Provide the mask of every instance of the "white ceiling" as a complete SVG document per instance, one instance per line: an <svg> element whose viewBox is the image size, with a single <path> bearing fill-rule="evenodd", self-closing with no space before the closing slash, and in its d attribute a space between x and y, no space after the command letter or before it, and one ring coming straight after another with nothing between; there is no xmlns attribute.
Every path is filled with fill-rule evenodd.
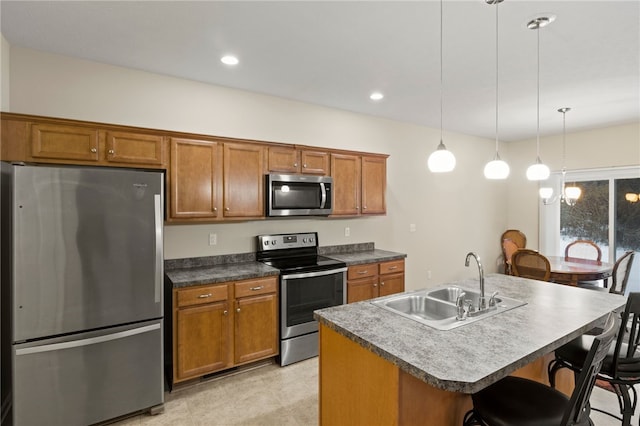
<svg viewBox="0 0 640 426"><path fill-rule="evenodd" d="M197 1L0 1L1 32L12 46L19 46L267 94L300 101L440 128L440 3L436 1ZM567 106L573 108L567 115L567 132L577 130L640 121L640 1L539 1L507 0L499 5L499 132L501 142L535 137L537 108L537 32L526 28L526 22L542 14L555 14L556 21L540 31L540 135L557 134L562 132L562 116L556 109ZM496 6L487 5L484 0L445 0L443 6L443 129L488 138L495 138ZM225 53L237 54L241 63L232 69L218 60ZM384 92L385 98L377 103L367 98L374 89Z"/></svg>

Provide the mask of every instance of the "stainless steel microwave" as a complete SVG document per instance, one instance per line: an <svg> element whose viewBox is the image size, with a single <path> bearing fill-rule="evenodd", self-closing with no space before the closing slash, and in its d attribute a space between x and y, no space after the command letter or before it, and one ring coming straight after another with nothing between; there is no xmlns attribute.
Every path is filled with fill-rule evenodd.
<svg viewBox="0 0 640 426"><path fill-rule="evenodd" d="M332 195L333 179L327 176L274 174L266 174L266 193L267 197L266 204L267 216L325 216L332 214Z"/></svg>

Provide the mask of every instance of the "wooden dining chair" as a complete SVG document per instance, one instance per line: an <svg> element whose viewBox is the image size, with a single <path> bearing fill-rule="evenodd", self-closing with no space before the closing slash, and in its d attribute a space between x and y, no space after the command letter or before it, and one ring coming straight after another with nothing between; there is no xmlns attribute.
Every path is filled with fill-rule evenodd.
<svg viewBox="0 0 640 426"><path fill-rule="evenodd" d="M599 262L601 262L602 253L600 248L594 241L590 240L583 239L579 239L568 244L565 249L565 260L570 260L571 258L586 259L593 260Z"/></svg>
<svg viewBox="0 0 640 426"><path fill-rule="evenodd" d="M501 237L501 245L503 254L504 266L504 273L512 276L511 265L511 258L514 252L518 249L526 247L526 235L520 231L515 229L509 229L504 232Z"/></svg>
<svg viewBox="0 0 640 426"><path fill-rule="evenodd" d="M607 283L608 279L611 278L612 282L609 292L616 294L624 295L625 293L631 270L635 254L635 251L628 251L617 260L614 266L611 277L604 280L605 284L604 288L595 283L585 283L579 282L578 286L582 288L604 291L606 291Z"/></svg>
<svg viewBox="0 0 640 426"><path fill-rule="evenodd" d="M549 260L546 257L535 250L527 249L518 249L513 254L511 259L512 273L515 276L534 279L544 281L549 281L551 273Z"/></svg>

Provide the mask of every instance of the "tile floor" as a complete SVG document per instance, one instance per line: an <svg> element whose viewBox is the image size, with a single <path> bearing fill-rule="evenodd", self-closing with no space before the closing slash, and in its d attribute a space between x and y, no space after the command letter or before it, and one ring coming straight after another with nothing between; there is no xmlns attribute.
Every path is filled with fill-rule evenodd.
<svg viewBox="0 0 640 426"><path fill-rule="evenodd" d="M154 416L144 414L119 421L114 425L123 426L144 425L175 426L217 426L240 425L281 426L312 426L318 424L318 364L317 357L282 368L272 363L262 365L253 369L183 387L165 395L165 413ZM614 393L595 387L591 398L592 406L614 412L619 412ZM600 413L592 412L592 419L596 426L611 426L620 425L619 421ZM638 415L632 420L632 424L638 424Z"/></svg>

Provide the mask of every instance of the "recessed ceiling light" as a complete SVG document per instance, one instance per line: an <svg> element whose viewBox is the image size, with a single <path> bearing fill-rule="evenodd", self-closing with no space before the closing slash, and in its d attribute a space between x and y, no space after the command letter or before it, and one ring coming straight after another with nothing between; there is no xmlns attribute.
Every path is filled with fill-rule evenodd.
<svg viewBox="0 0 640 426"><path fill-rule="evenodd" d="M226 55L221 58L221 62L227 65L237 65L239 62L238 58L234 56L230 55Z"/></svg>
<svg viewBox="0 0 640 426"><path fill-rule="evenodd" d="M378 92L374 92L370 94L370 99L376 101L380 100L384 98L384 96L382 93Z"/></svg>

